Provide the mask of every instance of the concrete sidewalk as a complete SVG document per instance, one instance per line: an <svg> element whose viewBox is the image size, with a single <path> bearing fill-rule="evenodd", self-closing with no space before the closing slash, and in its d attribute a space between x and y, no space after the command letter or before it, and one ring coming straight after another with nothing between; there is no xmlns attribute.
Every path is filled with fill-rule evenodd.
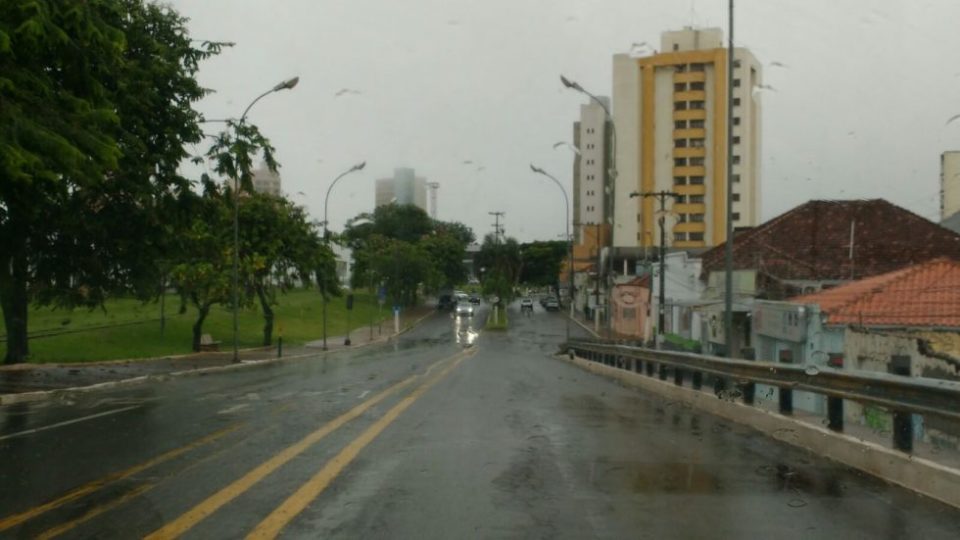
<svg viewBox="0 0 960 540"><path fill-rule="evenodd" d="M173 356L80 363L20 364L9 366L0 366L0 405L8 400L1 399L5 395L66 389L154 376L195 371L213 370L234 365L232 351L226 343L227 350L215 352L204 352ZM303 345L283 346L282 357L287 358L322 355L387 341L394 336L392 319L383 322L381 326L374 326L372 340L369 326L358 328L351 332L351 346L344 346L344 336L328 336L328 348L326 352L321 349L322 341L312 341ZM238 355L241 364L254 364L278 358L278 346L240 350ZM436 311L433 307L422 306L405 311L401 317L401 333L410 329Z"/></svg>

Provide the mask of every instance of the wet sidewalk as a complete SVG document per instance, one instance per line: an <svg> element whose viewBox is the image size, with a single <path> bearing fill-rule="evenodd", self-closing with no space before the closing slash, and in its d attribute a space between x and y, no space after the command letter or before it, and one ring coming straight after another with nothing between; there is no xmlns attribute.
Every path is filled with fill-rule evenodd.
<svg viewBox="0 0 960 540"><path fill-rule="evenodd" d="M144 377L193 371L226 366L234 364L232 351L228 343L222 343L225 349L215 352L203 352L184 355L82 363L18 364L10 366L0 366L0 395L53 390L80 387ZM290 358L326 354L386 341L395 336L393 319L372 327L366 326L355 329L350 333L351 346L345 345L345 336L328 336L327 341L328 345L326 353L322 350L322 340L312 341L304 345L282 347L282 358ZM255 363L278 358L278 346L240 350L238 356L240 363ZM405 311L400 317L401 333L412 328L436 311L432 306L422 306Z"/></svg>

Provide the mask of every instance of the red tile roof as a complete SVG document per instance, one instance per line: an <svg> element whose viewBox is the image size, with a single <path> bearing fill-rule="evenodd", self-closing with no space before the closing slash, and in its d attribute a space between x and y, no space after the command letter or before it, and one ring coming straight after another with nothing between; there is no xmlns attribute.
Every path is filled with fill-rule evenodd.
<svg viewBox="0 0 960 540"><path fill-rule="evenodd" d="M734 269L754 269L781 280L848 280L877 275L939 257L960 260L960 235L907 210L881 199L868 200L831 201L821 200L810 201L756 227L737 234L734 239ZM703 254L703 275L723 269L725 245L721 244ZM851 222L853 225L853 258L850 257Z"/></svg>
<svg viewBox="0 0 960 540"><path fill-rule="evenodd" d="M828 315L827 324L840 325L913 327L947 327L960 328L960 262L941 258L888 273L849 283L816 293L793 298L791 303L816 304Z"/></svg>

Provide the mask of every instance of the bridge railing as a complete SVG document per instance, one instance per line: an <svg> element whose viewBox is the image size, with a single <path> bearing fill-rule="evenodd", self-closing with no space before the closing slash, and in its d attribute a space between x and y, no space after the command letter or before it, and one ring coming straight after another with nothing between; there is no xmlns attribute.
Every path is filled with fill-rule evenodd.
<svg viewBox="0 0 960 540"><path fill-rule="evenodd" d="M878 372L857 371L725 358L699 354L658 350L597 340L577 340L565 344L566 351L584 359L666 380L672 378L675 385L682 386L687 379L696 391L702 388L704 374L712 375L715 393L742 399L745 404L754 404L757 383L779 388L779 413L786 415L793 414L793 391L800 390L825 396L827 403L827 427L833 431L844 432L844 400L850 400L863 405L879 407L891 411L893 419L893 448L909 453L913 451L913 414L960 423L960 382L923 378L915 378Z"/></svg>

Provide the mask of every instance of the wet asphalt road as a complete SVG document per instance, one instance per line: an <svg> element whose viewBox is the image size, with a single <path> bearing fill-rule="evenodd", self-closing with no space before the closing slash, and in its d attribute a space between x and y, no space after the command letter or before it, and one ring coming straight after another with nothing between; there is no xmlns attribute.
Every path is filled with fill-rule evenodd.
<svg viewBox="0 0 960 540"><path fill-rule="evenodd" d="M513 311L508 334L478 331L482 313L470 321L438 315L391 344L235 372L174 380L115 392L101 392L66 401L0 407L0 537L127 538L142 537L236 538L240 537L339 538L960 538L960 512L767 438L747 429L621 386L550 357L563 337L565 318L538 308L531 318Z"/></svg>

